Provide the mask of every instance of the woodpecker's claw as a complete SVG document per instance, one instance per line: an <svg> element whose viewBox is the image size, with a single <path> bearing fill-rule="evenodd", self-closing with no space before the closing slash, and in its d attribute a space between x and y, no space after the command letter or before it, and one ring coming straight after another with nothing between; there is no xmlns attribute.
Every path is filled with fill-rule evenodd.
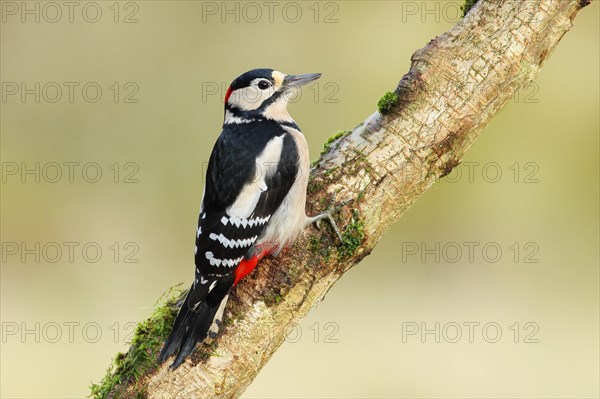
<svg viewBox="0 0 600 399"><path fill-rule="evenodd" d="M336 212L344 206L348 204L351 200L346 201L339 205L335 206L335 193L328 208L322 213L316 216L308 218L308 224L315 223L317 228L321 230L320 223L323 219L326 219L334 230L341 243L343 240L342 235L333 217Z"/></svg>
<svg viewBox="0 0 600 399"><path fill-rule="evenodd" d="M320 231L320 228L321 230L320 223L322 219L327 219L331 226L334 230L340 241L341 242L343 242L343 240L340 232L338 227L329 210L327 210L327 211L311 218L309 220L310 223L315 223L317 227Z"/></svg>

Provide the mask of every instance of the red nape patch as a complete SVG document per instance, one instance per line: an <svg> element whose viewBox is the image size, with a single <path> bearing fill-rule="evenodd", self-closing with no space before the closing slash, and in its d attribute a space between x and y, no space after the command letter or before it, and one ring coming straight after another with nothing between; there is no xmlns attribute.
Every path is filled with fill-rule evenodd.
<svg viewBox="0 0 600 399"><path fill-rule="evenodd" d="M236 268L234 273L235 277L234 286L241 280L253 271L257 265L260 260L271 253L268 251L264 251L260 253L260 254L249 259L243 259Z"/></svg>
<svg viewBox="0 0 600 399"><path fill-rule="evenodd" d="M226 104L231 95L233 90L232 89L230 86L227 91L224 99L224 103Z"/></svg>

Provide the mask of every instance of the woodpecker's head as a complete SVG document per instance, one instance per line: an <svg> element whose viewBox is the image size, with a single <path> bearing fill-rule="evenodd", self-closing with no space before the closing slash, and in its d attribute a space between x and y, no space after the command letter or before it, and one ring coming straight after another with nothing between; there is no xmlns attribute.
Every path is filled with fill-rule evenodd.
<svg viewBox="0 0 600 399"><path fill-rule="evenodd" d="M259 118L263 118L281 121L293 121L287 110L287 105L290 98L298 92L300 86L318 79L322 75L318 73L301 75L287 75L271 69L254 69L243 74L234 80L227 91L225 98L225 124L232 123L246 123Z"/></svg>

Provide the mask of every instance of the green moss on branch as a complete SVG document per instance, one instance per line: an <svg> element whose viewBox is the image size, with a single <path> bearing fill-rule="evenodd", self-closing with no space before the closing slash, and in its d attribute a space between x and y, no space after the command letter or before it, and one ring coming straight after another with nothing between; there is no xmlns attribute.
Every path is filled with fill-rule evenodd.
<svg viewBox="0 0 600 399"><path fill-rule="evenodd" d="M398 103L398 95L393 92L387 92L379 99L377 104L379 112L384 115L389 114L392 110Z"/></svg>
<svg viewBox="0 0 600 399"><path fill-rule="evenodd" d="M91 395L94 399L122 398L128 384L132 382L133 392L128 392L129 397L142 398L146 397L146 387L139 380L158 365L156 360L163 343L171 329L177 312L177 304L185 293L178 287L173 287L160 297L155 305L155 309L150 317L138 324L132 338L130 350L126 353L119 353L107 371L105 376L101 382L90 385Z"/></svg>
<svg viewBox="0 0 600 399"><path fill-rule="evenodd" d="M467 14L470 9L476 4L478 0L465 0L465 1L464 5L461 6L461 10L463 14L463 17Z"/></svg>
<svg viewBox="0 0 600 399"><path fill-rule="evenodd" d="M342 234L342 244L338 248L338 259L341 261L354 255L362 243L365 237L364 226L364 221L360 220L356 211L354 214L350 222Z"/></svg>
<svg viewBox="0 0 600 399"><path fill-rule="evenodd" d="M323 150L320 155L322 155L326 153L330 150L331 144L335 141L343 137L349 133L350 131L345 130L342 130L338 131L333 135L325 142L323 146Z"/></svg>

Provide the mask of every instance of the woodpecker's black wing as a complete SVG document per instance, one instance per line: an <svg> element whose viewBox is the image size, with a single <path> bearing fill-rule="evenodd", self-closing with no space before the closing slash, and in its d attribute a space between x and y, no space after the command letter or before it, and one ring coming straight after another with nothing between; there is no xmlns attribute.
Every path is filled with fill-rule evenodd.
<svg viewBox="0 0 600 399"><path fill-rule="evenodd" d="M209 286L217 279L231 273L252 247L289 191L295 180L298 172L298 150L293 138L276 122L264 120L256 123L226 125L213 150L209 163L202 209L200 213L196 242L196 252L195 256L197 285ZM196 302L200 301L210 291L200 286L194 293L193 298Z"/></svg>
<svg viewBox="0 0 600 399"><path fill-rule="evenodd" d="M171 333L158 360L163 361L179 348L179 353L173 364L175 368L192 352L197 342L203 341L212 327L216 315L223 310L225 299L234 283L236 267L249 253L296 180L299 171L298 162L299 158L298 149L292 136L275 121L263 120L258 123L231 124L225 126L213 149L209 163L203 200L196 235L195 263L196 267L195 280L178 315Z"/></svg>

